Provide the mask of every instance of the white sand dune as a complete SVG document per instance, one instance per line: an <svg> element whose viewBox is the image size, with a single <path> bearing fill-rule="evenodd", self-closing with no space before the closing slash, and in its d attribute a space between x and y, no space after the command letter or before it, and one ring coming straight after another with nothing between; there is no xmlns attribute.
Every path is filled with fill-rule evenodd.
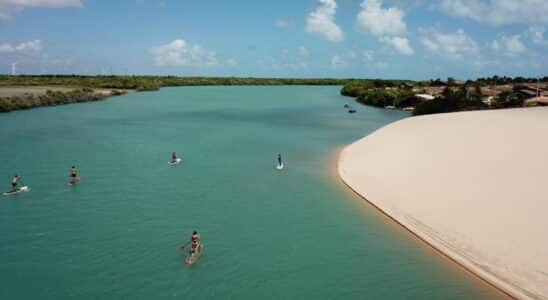
<svg viewBox="0 0 548 300"><path fill-rule="evenodd" d="M410 118L390 124L344 149L339 158L339 173L345 183L380 209L427 242L481 277L515 297L522 299L548 299L548 108L535 108L453 113Z"/></svg>

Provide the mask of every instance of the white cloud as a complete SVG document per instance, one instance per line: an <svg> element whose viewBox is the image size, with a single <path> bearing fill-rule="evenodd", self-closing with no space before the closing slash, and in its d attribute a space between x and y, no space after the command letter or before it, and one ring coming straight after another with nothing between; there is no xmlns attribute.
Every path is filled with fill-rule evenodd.
<svg viewBox="0 0 548 300"><path fill-rule="evenodd" d="M440 10L450 15L460 17L469 18L477 22L489 24L493 26L501 26L513 24L548 24L548 1L544 0L442 0L438 6Z"/></svg>
<svg viewBox="0 0 548 300"><path fill-rule="evenodd" d="M545 27L543 26L530 26L528 30L532 40L535 44L544 45L548 45L548 40L544 40Z"/></svg>
<svg viewBox="0 0 548 300"><path fill-rule="evenodd" d="M334 55L331 60L331 66L334 68L341 68L345 67L346 64L342 57L341 57L338 55Z"/></svg>
<svg viewBox="0 0 548 300"><path fill-rule="evenodd" d="M362 54L365 61L366 62L374 62L375 60L374 55L374 51L370 50L364 50Z"/></svg>
<svg viewBox="0 0 548 300"><path fill-rule="evenodd" d="M227 65L231 67L235 67L238 66L238 62L233 58L231 58L227 60Z"/></svg>
<svg viewBox="0 0 548 300"><path fill-rule="evenodd" d="M40 7L51 8L74 7L81 7L82 5L81 0L0 0L0 20L4 20L11 19L15 13L20 11L27 7Z"/></svg>
<svg viewBox="0 0 548 300"><path fill-rule="evenodd" d="M406 34L406 24L403 19L404 19L405 13L398 8L394 7L386 8L382 8L382 2L379 0L364 0L361 6L362 9L357 17L357 23L359 28L369 31L373 35L378 37L387 36L401 36Z"/></svg>
<svg viewBox="0 0 548 300"><path fill-rule="evenodd" d="M0 53L6 53L19 54L35 52L40 52L42 49L42 45L40 40L34 40L32 41L24 42L18 45L13 45L9 43L4 43L0 44Z"/></svg>
<svg viewBox="0 0 548 300"><path fill-rule="evenodd" d="M352 50L348 50L347 53L347 57L353 60L357 58L357 56L356 52Z"/></svg>
<svg viewBox="0 0 548 300"><path fill-rule="evenodd" d="M316 10L310 13L306 21L306 25L305 29L307 32L320 34L324 36L328 41L333 42L342 42L344 39L344 35L342 31L339 26L335 23L334 18L336 11L337 5L335 0L319 0L320 6L316 8Z"/></svg>
<svg viewBox="0 0 548 300"><path fill-rule="evenodd" d="M361 10L357 17L357 24L360 29L368 32L372 35L379 38L379 41L392 47L400 54L409 55L413 54L414 50L410 47L409 40L405 36L407 32L407 27L404 19L405 15L404 11L396 7L383 8L382 0L364 0L361 5Z"/></svg>
<svg viewBox="0 0 548 300"><path fill-rule="evenodd" d="M302 46L300 46L299 49L299 55L302 57L309 57L309 51L306 47Z"/></svg>
<svg viewBox="0 0 548 300"><path fill-rule="evenodd" d="M157 66L191 66L196 67L205 66L209 67L218 65L216 53L212 51L207 51L196 45L187 44L183 39L176 39L170 43L152 48L151 52L154 56L154 61Z"/></svg>
<svg viewBox="0 0 548 300"><path fill-rule="evenodd" d="M292 24L293 23L289 20L283 19L277 19L275 22L275 26L279 28L286 28L291 26Z"/></svg>
<svg viewBox="0 0 548 300"><path fill-rule="evenodd" d="M434 28L429 29L418 29L421 36L421 41L425 48L431 52L445 58L456 60L461 60L468 56L472 56L476 57L479 53L480 50L476 42L461 29L458 30L454 33L444 33Z"/></svg>
<svg viewBox="0 0 548 300"><path fill-rule="evenodd" d="M414 54L414 50L410 47L408 38L399 37L395 36L397 37L384 37L380 38L380 41L386 44L393 46L397 52L398 50L399 54L410 55Z"/></svg>
<svg viewBox="0 0 548 300"><path fill-rule="evenodd" d="M40 40L32 40L34 41L30 41L22 43L15 47L16 50L19 51L33 51L37 52L42 50L42 45Z"/></svg>
<svg viewBox="0 0 548 300"><path fill-rule="evenodd" d="M508 55L512 55L520 53L527 51L527 47L521 42L520 35L515 35L511 36L502 36L491 43L491 48L496 51Z"/></svg>

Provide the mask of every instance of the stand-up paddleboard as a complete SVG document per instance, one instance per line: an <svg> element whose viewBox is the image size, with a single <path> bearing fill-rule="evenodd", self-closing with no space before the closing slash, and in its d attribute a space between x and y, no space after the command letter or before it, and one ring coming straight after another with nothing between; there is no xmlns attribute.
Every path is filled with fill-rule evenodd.
<svg viewBox="0 0 548 300"><path fill-rule="evenodd" d="M67 185L72 186L80 182L81 180L81 178L79 177L77 177L73 179L68 182Z"/></svg>
<svg viewBox="0 0 548 300"><path fill-rule="evenodd" d="M276 167L277 170L282 170L284 168L284 164L282 162L280 165L279 163Z"/></svg>
<svg viewBox="0 0 548 300"><path fill-rule="evenodd" d="M182 159L180 158L178 158L174 161L176 162L171 161L167 162L171 165L176 165L180 163L181 163Z"/></svg>
<svg viewBox="0 0 548 300"><path fill-rule="evenodd" d="M30 189L28 186L23 186L14 191L4 192L3 194L4 196L8 196L16 194L23 192L27 192L31 190Z"/></svg>
<svg viewBox="0 0 548 300"><path fill-rule="evenodd" d="M203 243L202 245L201 243L200 246L195 253L189 254L185 260L185 263L189 265L195 264L199 259L204 249Z"/></svg>

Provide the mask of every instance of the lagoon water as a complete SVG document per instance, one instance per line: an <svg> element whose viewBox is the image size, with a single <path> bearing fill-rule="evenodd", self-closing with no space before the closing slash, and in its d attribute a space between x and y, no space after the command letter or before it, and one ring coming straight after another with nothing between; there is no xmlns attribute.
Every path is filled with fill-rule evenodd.
<svg viewBox="0 0 548 300"><path fill-rule="evenodd" d="M99 102L36 109L0 115L0 185L7 189L14 173L21 175L23 183L31 187L31 192L0 198L0 299L493 299L502 297L499 293L427 247L343 187L333 169L337 149L388 123L407 116L404 112L383 110L356 105L358 114L348 114L342 105L353 100L339 95L340 87L279 86L275 87L199 87L165 88L157 92L131 94ZM205 250L197 265L184 265L184 253L178 249L195 229L201 233ZM82 182L72 187L66 186L70 167L74 164L78 167ZM174 167L167 164L173 150L183 157L182 164ZM286 169L275 171L277 151L283 154Z"/></svg>

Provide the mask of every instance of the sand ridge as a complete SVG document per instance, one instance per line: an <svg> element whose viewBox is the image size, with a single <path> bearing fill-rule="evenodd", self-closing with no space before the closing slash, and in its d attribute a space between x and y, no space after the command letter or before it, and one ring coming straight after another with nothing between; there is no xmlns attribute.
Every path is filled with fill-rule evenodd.
<svg viewBox="0 0 548 300"><path fill-rule="evenodd" d="M381 210L424 240L476 274L517 298L548 299L548 220L545 216L548 211L548 189L546 183L548 168L548 108L522 109L455 113L409 118L388 125L344 149L339 157L339 174L345 183Z"/></svg>

